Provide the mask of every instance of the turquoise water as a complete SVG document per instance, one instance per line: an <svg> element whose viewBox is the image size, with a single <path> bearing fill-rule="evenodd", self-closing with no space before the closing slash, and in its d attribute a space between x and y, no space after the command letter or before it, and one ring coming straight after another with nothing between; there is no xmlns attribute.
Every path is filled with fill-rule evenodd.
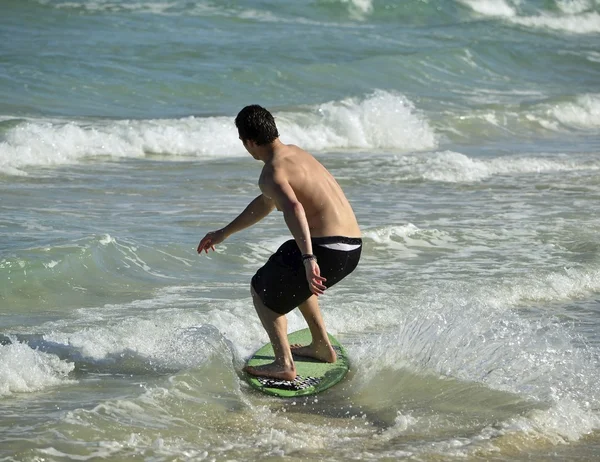
<svg viewBox="0 0 600 462"><path fill-rule="evenodd" d="M424 460L594 460L600 448L600 55L600 3L596 0L530 1L494 0L233 2L11 0L0 5L0 285L0 460ZM289 234L278 212L225 242L214 254L199 256L194 252L202 235L231 221L259 191L256 184L261 165L244 152L232 119L245 104L260 103L274 112L284 142L297 144L314 153L336 176L353 204L364 234L364 256L355 274L321 298L328 329L345 345L353 366L347 380L317 397L283 401L257 394L240 377L244 360L267 340L250 302L249 279ZM300 315L289 314L290 331L305 327Z"/></svg>

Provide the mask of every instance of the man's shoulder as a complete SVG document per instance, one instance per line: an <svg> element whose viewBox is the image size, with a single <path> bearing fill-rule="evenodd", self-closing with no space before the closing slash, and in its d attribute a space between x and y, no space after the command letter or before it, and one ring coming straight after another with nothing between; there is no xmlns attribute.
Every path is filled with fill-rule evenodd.
<svg viewBox="0 0 600 462"><path fill-rule="evenodd" d="M276 170L287 169L292 169L297 166L308 164L316 161L313 155L301 148L295 145L285 145L285 149L281 150L278 157L273 160L273 165Z"/></svg>
<svg viewBox="0 0 600 462"><path fill-rule="evenodd" d="M264 170L272 178L277 178L277 180L291 180L295 178L302 177L309 171L314 171L315 163L320 163L310 153L294 145L285 145L285 149L282 149L265 167L269 166L269 170Z"/></svg>
<svg viewBox="0 0 600 462"><path fill-rule="evenodd" d="M269 186L283 181L287 178L287 174L286 169L281 166L278 162L269 162L264 164L259 180L259 185Z"/></svg>

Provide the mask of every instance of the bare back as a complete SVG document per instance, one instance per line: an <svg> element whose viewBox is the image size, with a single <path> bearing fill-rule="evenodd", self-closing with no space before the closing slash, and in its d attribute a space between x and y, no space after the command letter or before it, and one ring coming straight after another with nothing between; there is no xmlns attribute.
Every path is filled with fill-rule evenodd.
<svg viewBox="0 0 600 462"><path fill-rule="evenodd" d="M292 188L298 200L303 206L312 237L336 236L360 237L361 233L354 213L351 206L338 183L325 167L310 154L294 145L287 145L281 144L275 153L271 162L265 164L259 182L259 186L275 175L284 175Z"/></svg>

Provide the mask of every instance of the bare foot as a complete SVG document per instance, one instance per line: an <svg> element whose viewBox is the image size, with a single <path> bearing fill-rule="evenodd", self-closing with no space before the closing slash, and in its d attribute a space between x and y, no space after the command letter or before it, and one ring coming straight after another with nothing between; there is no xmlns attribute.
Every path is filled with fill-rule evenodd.
<svg viewBox="0 0 600 462"><path fill-rule="evenodd" d="M291 345L292 354L300 356L309 357L325 362L330 363L334 363L337 359L337 355L333 348L330 344L323 344L316 347L312 344L304 346L299 344Z"/></svg>
<svg viewBox="0 0 600 462"><path fill-rule="evenodd" d="M250 366L246 366L243 370L249 374L260 377L274 378L278 379L283 380L293 381L296 377L296 371L294 366L290 367L292 368L282 366L273 362L273 363L261 365L256 367Z"/></svg>

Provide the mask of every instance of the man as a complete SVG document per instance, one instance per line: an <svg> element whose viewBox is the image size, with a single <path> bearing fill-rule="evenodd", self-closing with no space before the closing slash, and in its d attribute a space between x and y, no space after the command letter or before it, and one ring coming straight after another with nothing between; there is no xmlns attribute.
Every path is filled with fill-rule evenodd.
<svg viewBox="0 0 600 462"><path fill-rule="evenodd" d="M336 362L336 354L329 341L317 299L324 291L353 271L357 266L362 248L361 233L353 211L341 188L330 173L313 156L296 146L282 144L273 116L270 112L258 105L250 105L241 110L235 120L240 139L248 152L256 159L265 162L258 183L262 193L251 202L242 213L224 228L209 233L199 242L198 253L212 249L232 234L257 223L269 214L275 207L280 210L294 239L285 242L252 279L251 290L254 306L273 346L275 359L273 363L257 367L246 367L245 371L252 375L294 381L296 372L292 354L311 357L326 362ZM287 320L285 315L296 307L300 308L312 335L311 345L289 345L287 337Z"/></svg>

